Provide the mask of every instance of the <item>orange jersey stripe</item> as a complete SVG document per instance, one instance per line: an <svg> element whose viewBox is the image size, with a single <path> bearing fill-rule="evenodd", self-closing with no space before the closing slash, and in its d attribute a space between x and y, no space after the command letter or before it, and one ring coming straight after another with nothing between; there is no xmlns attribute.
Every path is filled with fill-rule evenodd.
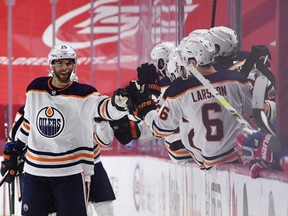
<svg viewBox="0 0 288 216"><path fill-rule="evenodd" d="M29 158L36 161L45 162L62 162L74 160L79 158L84 157L91 159L95 158L94 157L93 155L85 153L80 153L72 156L66 157L49 158L43 158L37 157L33 155L29 152L28 153L27 151L26 156Z"/></svg>
<svg viewBox="0 0 288 216"><path fill-rule="evenodd" d="M30 126L25 122L23 122L23 127L28 131L30 131Z"/></svg>
<svg viewBox="0 0 288 216"><path fill-rule="evenodd" d="M108 100L105 100L102 107L101 112L102 115L106 120L107 118L105 110L106 106L107 106Z"/></svg>
<svg viewBox="0 0 288 216"><path fill-rule="evenodd" d="M221 159L212 161L211 162L207 161L204 162L204 164L206 167L210 167L221 163L230 162L234 160L238 159L238 154L237 152L233 152L233 153L225 157L221 157Z"/></svg>

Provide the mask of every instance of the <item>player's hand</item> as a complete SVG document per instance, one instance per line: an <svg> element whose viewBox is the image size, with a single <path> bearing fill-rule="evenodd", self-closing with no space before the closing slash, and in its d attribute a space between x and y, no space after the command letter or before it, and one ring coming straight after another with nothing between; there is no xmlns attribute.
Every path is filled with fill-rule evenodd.
<svg viewBox="0 0 288 216"><path fill-rule="evenodd" d="M130 81L128 85L125 89L126 89L129 94L132 101L135 106L134 107L134 108L140 104L144 101L151 99L151 93L149 89L148 89L146 85L140 85L140 83L136 81Z"/></svg>
<svg viewBox="0 0 288 216"><path fill-rule="evenodd" d="M256 58L264 61L267 55L268 57L268 58L265 63L265 64L267 63L269 67L270 63L269 63L271 59L271 54L268 48L264 45L253 45L251 48L251 54L253 54Z"/></svg>
<svg viewBox="0 0 288 216"><path fill-rule="evenodd" d="M244 163L248 163L256 161L264 161L268 163L272 163L273 161L273 153L268 144L272 136L271 134L267 134L261 131L256 131L258 132L255 132L250 135L246 136L242 134L239 134L236 139L237 141L237 150L242 161Z"/></svg>
<svg viewBox="0 0 288 216"><path fill-rule="evenodd" d="M5 175L7 171L7 167L5 161L1 161L1 175L4 176Z"/></svg>
<svg viewBox="0 0 288 216"><path fill-rule="evenodd" d="M5 182L9 183L13 182L16 176L18 167L18 158L20 154L19 151L16 151L14 150L15 142L10 142L5 145L4 153L3 151L4 156L4 160L1 164L1 174L4 175L7 171L8 173L8 174L5 179Z"/></svg>
<svg viewBox="0 0 288 216"><path fill-rule="evenodd" d="M133 121L128 118L128 116L124 116L124 117L118 120L113 121L109 121L110 126L111 126L114 132L114 135L119 142L124 145L129 143L130 142L134 139L138 139L140 137L141 133L139 128L137 122Z"/></svg>
<svg viewBox="0 0 288 216"><path fill-rule="evenodd" d="M157 72L156 67L152 64L145 63L138 67L137 68L137 72L138 80L140 84L140 85L147 84L153 84L158 83L159 79L159 74Z"/></svg>
<svg viewBox="0 0 288 216"><path fill-rule="evenodd" d="M113 106L114 106L120 111L126 111L128 110L130 105L131 105L130 98L129 94L125 88L118 88L114 93L111 100Z"/></svg>
<svg viewBox="0 0 288 216"><path fill-rule="evenodd" d="M127 88L134 104L133 115L143 120L147 113L157 108L155 103L153 102L151 98L151 94L148 88L143 85L142 86L137 83L138 82L132 81L129 84L129 86Z"/></svg>
<svg viewBox="0 0 288 216"><path fill-rule="evenodd" d="M249 166L249 170L250 176L253 178L255 178L259 177L261 171L262 171L269 168L272 165L264 161L258 161L254 163L253 163Z"/></svg>

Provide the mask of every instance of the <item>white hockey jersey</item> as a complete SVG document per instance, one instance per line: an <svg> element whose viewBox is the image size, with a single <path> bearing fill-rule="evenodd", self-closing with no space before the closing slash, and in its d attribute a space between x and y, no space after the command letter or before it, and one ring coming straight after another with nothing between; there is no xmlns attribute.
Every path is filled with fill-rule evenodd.
<svg viewBox="0 0 288 216"><path fill-rule="evenodd" d="M14 118L14 122L13 123L12 128L9 133L8 140L8 142L15 141L18 139L18 134L19 136L21 126L23 121L24 109L24 105L20 107L17 112Z"/></svg>
<svg viewBox="0 0 288 216"><path fill-rule="evenodd" d="M164 137L169 135L177 130L183 118L188 120L190 128L189 133L189 137L190 145L195 147L203 153L204 166L208 168L220 163L231 162L237 160L237 154L234 149L236 142L236 135L242 130L242 126L213 96L194 76L186 80L175 80L172 84L166 91L164 96L165 102L159 111L152 111L147 114L144 121L151 127L155 135ZM205 76L214 86L223 97L241 114L252 114L251 95L252 86L241 74L235 71L223 71L209 74Z"/></svg>
<svg viewBox="0 0 288 216"><path fill-rule="evenodd" d="M94 133L93 137L94 147L94 164L95 164L101 161L101 147L104 146L110 146L112 143L114 138L114 134L113 130L110 126L109 122L107 121L102 121L94 124Z"/></svg>
<svg viewBox="0 0 288 216"><path fill-rule="evenodd" d="M183 126L180 130L180 128L172 133L168 136L165 136L164 141L165 147L172 162L178 165L182 165L189 161L191 162L195 160L194 155L187 147L183 145L183 142L181 138L182 130L184 130L185 121L187 120L183 119L178 123ZM166 91L172 83L168 77L164 77L160 82L161 88L161 95L158 103L157 106L160 107L163 105L165 99L163 99L164 96ZM183 79L179 77L178 79Z"/></svg>
<svg viewBox="0 0 288 216"><path fill-rule="evenodd" d="M109 120L115 120L121 118L128 113L118 111L112 104L108 96L100 95L95 88L89 85L72 82L64 89L58 89L52 86L50 77L42 77L34 80L28 87L26 93L26 100L24 116L24 123L18 138L28 145L26 156L26 161L24 167L24 171L30 174L38 176L65 176L83 172L85 176L93 175L94 160L93 131L94 117L98 117Z"/></svg>
<svg viewBox="0 0 288 216"><path fill-rule="evenodd" d="M193 161L191 153L186 149L181 140L181 136L180 135L181 131L177 130L164 138L164 144L168 154L172 162L178 165L182 165L186 163L188 161ZM153 101L158 104L156 106L160 108L164 102L163 97L164 94L171 84L171 80L167 77L165 77L160 80L159 84L161 88L161 95L156 99ZM150 137L154 139L157 138L152 132L151 134L151 129L145 124L140 125L139 123L139 127L141 131L141 135L139 139L140 140L144 137L143 134L150 134ZM145 131L147 133L142 133ZM146 131L148 130L149 132Z"/></svg>

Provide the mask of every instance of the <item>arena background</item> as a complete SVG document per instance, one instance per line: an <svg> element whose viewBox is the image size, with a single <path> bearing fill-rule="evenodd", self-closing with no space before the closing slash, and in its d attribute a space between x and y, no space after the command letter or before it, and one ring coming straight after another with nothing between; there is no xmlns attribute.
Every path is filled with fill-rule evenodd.
<svg viewBox="0 0 288 216"><path fill-rule="evenodd" d="M14 116L17 110L25 101L25 90L27 86L34 78L47 75L49 68L47 57L52 45L59 42L65 42L71 44L75 48L78 59L77 73L80 82L91 84L101 93L111 95L117 88L125 86L131 79L136 78L136 67L146 61L150 61L150 50L156 44L163 41L174 41L177 45L183 36L187 36L192 30L202 28L210 28L212 19L212 10L213 0L99 0L95 1L79 0L75 1L65 0L1 0L0 5L0 85L1 89L0 98L0 154L2 153L5 142L4 123L8 122L8 131L12 125ZM285 134L288 130L287 77L288 63L287 58L288 54L287 43L288 28L286 23L288 19L288 3L284 0L218 0L215 15L215 26L224 25L235 29L241 40L240 49L250 51L252 45L259 44L264 44L270 49L272 56L272 64L271 69L277 80L277 134ZM151 162L157 157L167 159L168 157L161 141L145 143L132 142L128 147L124 147L115 140L112 146L102 150L103 155L112 155L129 156L133 155L152 156ZM262 174L268 178L274 176L274 172ZM279 179L283 178L278 174Z"/></svg>
<svg viewBox="0 0 288 216"><path fill-rule="evenodd" d="M93 84L101 93L110 94L117 88L124 86L130 80L136 76L136 69L139 64L150 60L149 56L152 47L162 41L175 41L176 44L191 31L198 28L207 28L211 27L212 7L213 0L188 0L184 1L168 0L159 1L129 0L122 1L112 0L87 1L49 0L38 1L28 0L2 0L0 4L1 23L0 36L0 84L1 88L0 101L0 144L4 143L3 116L3 105L8 105L8 122L10 128L14 114L19 106L25 102L25 89L31 80L39 76L46 76L49 68L46 58L52 45L59 42L68 42L76 49L79 64L77 70L80 82ZM225 25L235 29L241 39L241 49L250 50L252 44L264 44L269 48L272 54L272 70L278 78L278 74L287 64L285 58L285 49L287 34L287 28L285 24L285 1L253 0L255 1L218 0L216 10L215 25ZM283 46L276 46L277 42L283 42ZM278 54L282 49L283 53L279 59ZM285 60L280 64L281 57ZM284 94L285 90L279 94Z"/></svg>

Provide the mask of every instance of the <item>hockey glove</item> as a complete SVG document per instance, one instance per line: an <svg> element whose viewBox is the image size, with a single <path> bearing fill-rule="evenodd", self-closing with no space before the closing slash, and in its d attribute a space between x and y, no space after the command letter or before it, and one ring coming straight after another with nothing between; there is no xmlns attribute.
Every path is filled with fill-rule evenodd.
<svg viewBox="0 0 288 216"><path fill-rule="evenodd" d="M134 139L138 139L139 138L141 133L138 126L137 122L133 121L128 118L128 116L125 116L119 120L111 121L109 123L112 128L114 132L114 135L119 142L124 145L129 143L130 142Z"/></svg>
<svg viewBox="0 0 288 216"><path fill-rule="evenodd" d="M270 164L264 161L260 161L256 162L250 165L249 167L249 171L250 175L252 178L256 178L259 177L261 171L267 169L271 166Z"/></svg>
<svg viewBox="0 0 288 216"><path fill-rule="evenodd" d="M142 86L137 83L138 82L132 81L131 81L127 87L128 90L132 100L134 104L134 108L132 114L139 118L143 120L146 114L150 111L157 108L155 103L153 102L151 98L151 94L148 88L143 85Z"/></svg>
<svg viewBox="0 0 288 216"><path fill-rule="evenodd" d="M111 100L113 106L114 106L120 111L124 111L128 110L131 103L131 98L130 100L129 94L125 88L124 89L118 88L114 93Z"/></svg>
<svg viewBox="0 0 288 216"><path fill-rule="evenodd" d="M18 167L18 158L20 154L20 152L16 150L16 151L14 150L15 142L10 142L6 144L5 147L3 154L4 154L4 160L2 164L1 162L1 174L4 175L7 171L8 173L8 174L5 179L5 182L9 183L13 182L16 176Z"/></svg>
<svg viewBox="0 0 288 216"><path fill-rule="evenodd" d="M1 175L4 176L6 174L7 170L7 166L5 162L6 161L1 161Z"/></svg>
<svg viewBox="0 0 288 216"><path fill-rule="evenodd" d="M272 163L273 161L273 153L268 144L270 139L271 139L272 135L264 133L261 131L257 132L255 132L248 136L247 137L242 134L239 134L236 139L237 139L237 143L239 155L240 155L240 159L243 163L247 163L252 162L256 160L260 161L264 161L267 163Z"/></svg>
<svg viewBox="0 0 288 216"><path fill-rule="evenodd" d="M271 59L271 54L268 48L264 45L253 45L251 48L251 53L255 58L260 59L261 59L262 57L263 61L268 54L268 58L270 60L265 62L268 63ZM269 65L271 64L267 65L267 66L271 66Z"/></svg>
<svg viewBox="0 0 288 216"><path fill-rule="evenodd" d="M151 99L151 93L149 89L148 89L146 85L141 85L136 81L130 81L129 85L125 87L127 88L126 89L129 94L134 105L134 109L140 104L144 101Z"/></svg>
<svg viewBox="0 0 288 216"><path fill-rule="evenodd" d="M268 66L269 66L271 58L271 55L269 49L264 45L255 45L251 47L251 52L245 62L241 69L240 73L241 73L246 77L248 77L249 74L253 68L256 62L260 59L264 61L267 55L269 60L264 63Z"/></svg>
<svg viewBox="0 0 288 216"><path fill-rule="evenodd" d="M138 80L140 84L140 85L147 84L154 84L159 82L159 74L157 72L156 67L152 64L144 63L139 67L137 68L137 72Z"/></svg>
<svg viewBox="0 0 288 216"><path fill-rule="evenodd" d="M145 101L138 105L134 111L133 113L134 115L135 116L143 120L144 120L145 117L147 113L153 110L156 110L157 108L156 104L151 99L146 101Z"/></svg>
<svg viewBox="0 0 288 216"><path fill-rule="evenodd" d="M151 94L155 96L157 99L161 94L161 87L159 85L155 84L147 84L147 86Z"/></svg>

